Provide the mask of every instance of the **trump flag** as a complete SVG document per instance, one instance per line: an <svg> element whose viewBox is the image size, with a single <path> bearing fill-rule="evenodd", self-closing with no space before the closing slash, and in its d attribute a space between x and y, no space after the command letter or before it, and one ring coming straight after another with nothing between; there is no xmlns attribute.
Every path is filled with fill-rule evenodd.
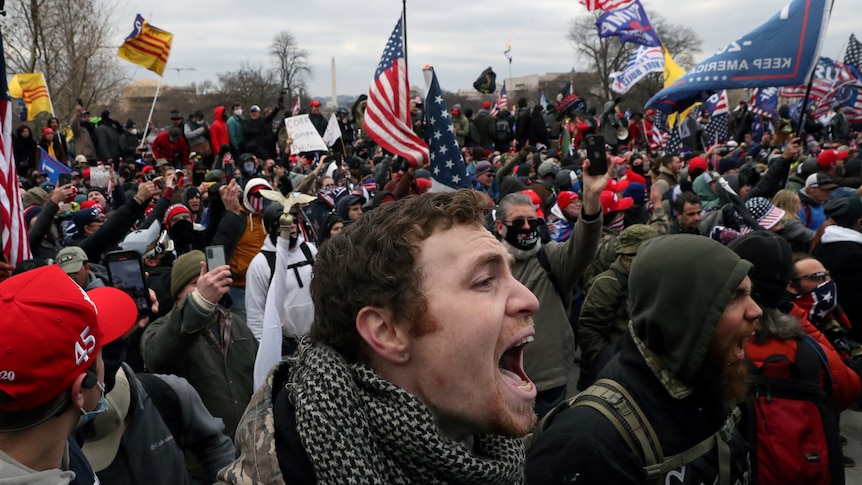
<svg viewBox="0 0 862 485"><path fill-rule="evenodd" d="M715 54L698 64L678 80L655 95L645 104L667 113L680 111L696 102L704 100L718 90L805 84L816 63L829 18L832 0L794 0L760 27L719 49Z"/></svg>

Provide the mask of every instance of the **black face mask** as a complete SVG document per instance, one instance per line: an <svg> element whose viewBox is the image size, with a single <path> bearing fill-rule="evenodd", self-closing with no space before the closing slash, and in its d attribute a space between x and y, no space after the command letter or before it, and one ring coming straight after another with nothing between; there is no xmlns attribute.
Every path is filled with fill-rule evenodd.
<svg viewBox="0 0 862 485"><path fill-rule="evenodd" d="M632 164L631 168L633 172L639 175L644 175L644 167L642 163L640 164Z"/></svg>
<svg viewBox="0 0 862 485"><path fill-rule="evenodd" d="M193 222L185 220L181 220L172 224L168 230L168 233L170 237L174 242L178 249L187 250L191 247L194 237L194 233Z"/></svg>
<svg viewBox="0 0 862 485"><path fill-rule="evenodd" d="M536 246L538 242L538 230L530 228L517 228L513 226L506 226L505 240L517 249L525 250L529 250Z"/></svg>

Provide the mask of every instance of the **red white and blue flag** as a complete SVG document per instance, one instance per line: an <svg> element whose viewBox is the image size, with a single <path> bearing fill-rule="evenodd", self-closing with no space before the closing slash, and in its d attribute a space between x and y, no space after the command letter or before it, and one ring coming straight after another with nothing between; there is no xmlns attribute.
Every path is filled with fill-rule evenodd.
<svg viewBox="0 0 862 485"><path fill-rule="evenodd" d="M403 49L403 19L399 19L387 42L370 88L363 125L364 129L375 142L389 152L406 158L415 160L418 166L424 165L429 158L428 147L415 133L411 127L410 92L406 62Z"/></svg>
<svg viewBox="0 0 862 485"><path fill-rule="evenodd" d="M489 115L496 117L498 113L502 110L508 110L508 98L506 92L505 81L502 85L500 92L494 106L491 111Z"/></svg>
<svg viewBox="0 0 862 485"><path fill-rule="evenodd" d="M579 3L585 6L588 11L600 10L605 11L613 10L631 3L632 0L579 0Z"/></svg>
<svg viewBox="0 0 862 485"><path fill-rule="evenodd" d="M435 73L432 67L428 67L423 70L425 76L427 88L427 95L425 103L425 138L428 144L430 157L430 168L432 175L432 184L431 191L438 192L451 191L463 188L470 188L471 184L461 152L456 140L451 118Z"/></svg>
<svg viewBox="0 0 862 485"><path fill-rule="evenodd" d="M12 149L12 107L7 85L6 68L3 45L2 34L0 34L0 77L3 89L0 98L0 240L6 260L13 266L24 260L32 258L27 235L27 230L23 216L23 205L18 186L18 177Z"/></svg>

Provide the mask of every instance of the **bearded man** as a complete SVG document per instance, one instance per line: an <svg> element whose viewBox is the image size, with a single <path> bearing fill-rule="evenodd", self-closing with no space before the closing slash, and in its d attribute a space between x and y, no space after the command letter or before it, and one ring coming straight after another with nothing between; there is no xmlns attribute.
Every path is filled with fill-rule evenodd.
<svg viewBox="0 0 862 485"><path fill-rule="evenodd" d="M707 238L682 234L655 238L640 247L629 276L631 319L628 332L622 339L622 350L598 374L598 379L613 379L627 392L631 408L638 407L655 432L660 450L666 458L682 453L712 437L715 445L693 458L684 458L670 470L660 469L659 483L745 483L749 468L747 447L741 434L730 425L729 410L744 398L747 373L744 348L763 312L751 296L752 283L748 275L752 265L721 244ZM596 408L584 405L574 405L553 415L540 428L545 429L529 449L527 457L527 483L599 483L632 484L646 483L647 472L640 454L634 451L612 421ZM698 302L687 305L682 299Z"/></svg>
<svg viewBox="0 0 862 485"><path fill-rule="evenodd" d="M508 252L484 227L487 202L483 195L470 189L454 192L421 194L381 205L320 246L310 285L315 314L309 338L301 340L296 354L277 363L253 398L236 433L239 459L219 472L219 483L387 483L524 483L523 440L537 420L532 410L537 388L522 369L523 348L534 336L531 318L538 308L537 298L512 275Z"/></svg>

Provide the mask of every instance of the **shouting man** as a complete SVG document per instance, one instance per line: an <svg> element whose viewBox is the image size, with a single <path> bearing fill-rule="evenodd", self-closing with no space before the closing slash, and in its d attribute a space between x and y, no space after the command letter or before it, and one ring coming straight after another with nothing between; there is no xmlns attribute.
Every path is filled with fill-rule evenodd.
<svg viewBox="0 0 862 485"><path fill-rule="evenodd" d="M316 312L309 339L301 341L296 355L277 364L253 398L236 434L240 458L218 474L222 483L272 483L280 479L288 483L523 483L523 444L519 438L531 431L536 419L532 409L537 390L522 368L523 347L533 339L532 317L539 305L532 293L512 276L508 252L484 227L486 198L473 190L427 194L381 205L320 247L310 288Z"/></svg>

